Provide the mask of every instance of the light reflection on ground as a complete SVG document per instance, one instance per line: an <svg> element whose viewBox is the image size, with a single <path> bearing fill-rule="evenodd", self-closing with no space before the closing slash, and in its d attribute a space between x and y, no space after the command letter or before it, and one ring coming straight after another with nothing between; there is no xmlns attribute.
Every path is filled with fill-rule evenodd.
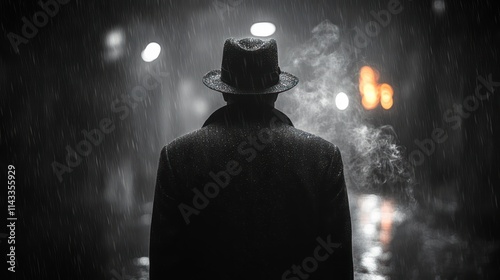
<svg viewBox="0 0 500 280"><path fill-rule="evenodd" d="M496 269L488 265L492 252L500 247L499 243L483 240L468 240L458 234L456 229L446 227L446 221L442 218L436 223L428 222L437 220L436 213L424 208L415 209L410 211L405 205L397 203L393 199L371 194L357 194L351 193L350 198L355 276L357 280L412 279L485 279L486 269ZM122 259L128 259L119 253L110 274L112 280L147 280L149 276L149 259L146 255L149 237L149 223L144 222L145 217L137 219L131 227L138 231L133 240L129 239L123 242L127 248L138 246L138 252L143 252L123 264ZM120 248L117 252L124 251Z"/></svg>
<svg viewBox="0 0 500 280"><path fill-rule="evenodd" d="M361 195L351 194L350 198L353 235L353 248L355 268L355 279L385 279L389 271L389 263L391 256L389 249L392 236L392 231L395 225L401 223L405 216L401 209L393 201L373 194L367 195Z"/></svg>

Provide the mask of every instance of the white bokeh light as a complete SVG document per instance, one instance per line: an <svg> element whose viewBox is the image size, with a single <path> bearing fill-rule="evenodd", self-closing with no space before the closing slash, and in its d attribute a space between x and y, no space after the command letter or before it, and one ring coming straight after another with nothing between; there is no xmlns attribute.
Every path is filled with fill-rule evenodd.
<svg viewBox="0 0 500 280"><path fill-rule="evenodd" d="M124 42L125 36L123 31L119 29L115 30L114 30L108 33L106 37L106 46L109 48L116 48L121 47Z"/></svg>
<svg viewBox="0 0 500 280"><path fill-rule="evenodd" d="M262 37L266 37L270 36L275 33L276 29L275 25L273 23L267 22L260 22L252 25L250 31L253 36Z"/></svg>
<svg viewBox="0 0 500 280"><path fill-rule="evenodd" d="M105 40L105 44L106 48L104 53L106 61L114 61L120 58L124 53L125 38L125 34L122 29L118 28L113 30L112 30L106 34Z"/></svg>
<svg viewBox="0 0 500 280"><path fill-rule="evenodd" d="M142 257L134 259L134 264L138 266L148 266L150 264L149 257Z"/></svg>
<svg viewBox="0 0 500 280"><path fill-rule="evenodd" d="M344 110L348 107L349 103L349 99L347 95L343 92L339 92L341 93L338 93L335 99L335 103L338 109L340 110Z"/></svg>
<svg viewBox="0 0 500 280"><path fill-rule="evenodd" d="M440 14L444 13L446 9L446 4L444 0L434 0L432 4L432 7L435 13Z"/></svg>
<svg viewBox="0 0 500 280"><path fill-rule="evenodd" d="M161 46L158 43L154 42L150 42L142 52L141 55L142 59L146 62L151 62L158 58L160 54L161 50Z"/></svg>

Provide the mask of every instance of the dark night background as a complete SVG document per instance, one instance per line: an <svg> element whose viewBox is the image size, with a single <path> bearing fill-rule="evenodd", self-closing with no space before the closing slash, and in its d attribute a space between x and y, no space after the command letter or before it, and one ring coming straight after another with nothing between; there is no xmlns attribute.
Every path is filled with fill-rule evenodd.
<svg viewBox="0 0 500 280"><path fill-rule="evenodd" d="M302 85L276 104L300 129L316 132L311 107L293 107L304 91L316 103L315 90L307 91L308 68L294 64L298 55L317 57L327 54L302 51L309 44L318 43L324 34L312 31L327 20L327 27L337 26L342 41L354 44L354 27L362 27L373 19L370 12L386 9L390 0L326 1L311 0L129 1L69 1L25 44L19 44L19 53L15 52L6 35L11 32L21 34L23 16L29 19L42 8L34 1L6 1L0 3L2 39L0 57L1 179L4 186L9 163L16 166L16 233L17 279L148 279L148 252L150 215L159 153L164 144L183 134L200 127L211 112L223 105L222 96L203 87L200 78L210 70L220 67L223 43L226 38L251 36L250 27L254 22L269 21L275 24L281 64L298 75ZM382 183L370 188L370 180L356 186L355 180L348 180L353 224L356 279L500 279L500 256L498 202L500 191L499 143L500 108L499 87L468 116L461 119L456 128L442 116L475 92L479 76L499 81L500 10L494 1L400 0L403 12L392 16L390 23L357 54L348 57L349 66L341 70L353 108L341 114L331 107L332 116L320 113L316 120L326 126L343 118L375 128L391 125L398 138L394 140L406 155L418 148L414 141L431 137L434 128L442 128L449 133L446 143L435 145L435 152L425 158L424 164L412 167L409 183L400 188L394 184ZM360 99L356 89L359 67L369 64L379 71L382 79L394 87L394 106L389 110L377 109L370 111L359 109ZM80 131L96 129L103 118L111 118L115 127L77 166L60 181L51 168L54 161L65 164L66 146L74 147L85 138ZM147 97L125 116L113 109L112 103L142 83L144 75L158 69L162 73L161 86L149 91ZM351 164L354 153L342 148L360 144L361 139L344 137L340 131L335 135L317 133L340 146L348 169L355 173L355 164L372 164L370 160ZM163 48L158 59L148 64L141 59L141 51L152 40ZM0 190L2 213L5 213L7 188ZM2 256L7 251L6 239L1 235ZM332 89L339 84L340 78L331 76ZM111 34L118 34L121 40L110 40ZM374 172L385 173L387 169L373 168ZM318 69L331 66L322 61ZM369 212L382 213L373 219ZM381 237L386 230L391 238Z"/></svg>

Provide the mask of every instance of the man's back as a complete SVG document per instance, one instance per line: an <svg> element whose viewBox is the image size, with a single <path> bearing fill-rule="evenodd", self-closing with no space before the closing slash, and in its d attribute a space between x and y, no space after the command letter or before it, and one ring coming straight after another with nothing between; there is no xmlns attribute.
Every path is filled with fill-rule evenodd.
<svg viewBox="0 0 500 280"><path fill-rule="evenodd" d="M318 137L294 128L287 116L271 107L262 106L256 107L233 104L221 108L212 115L201 129L176 139L162 150L155 196L151 234L151 279L352 279L351 225L340 152L334 145Z"/></svg>

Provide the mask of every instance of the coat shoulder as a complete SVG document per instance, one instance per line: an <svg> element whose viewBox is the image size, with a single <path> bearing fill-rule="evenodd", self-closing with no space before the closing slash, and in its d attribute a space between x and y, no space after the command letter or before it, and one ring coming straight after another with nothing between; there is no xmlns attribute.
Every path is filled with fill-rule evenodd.
<svg viewBox="0 0 500 280"><path fill-rule="evenodd" d="M173 140L164 147L168 154L174 156L185 156L205 153L207 147L211 147L218 144L222 145L227 141L225 133L215 126L206 126L181 136ZM327 140L319 136L291 126L281 126L276 132L283 141L281 141L282 145L289 145L296 148L307 149L311 154L316 154L316 156L325 156L330 159L332 158L340 157L340 152L338 146Z"/></svg>
<svg viewBox="0 0 500 280"><path fill-rule="evenodd" d="M190 151L196 150L204 146L210 137L206 127L204 127L193 131L178 137L173 140L164 146L164 148L170 155L177 154L180 152L184 154Z"/></svg>
<svg viewBox="0 0 500 280"><path fill-rule="evenodd" d="M304 145L311 145L316 147L320 149L331 153L336 153L334 154L340 153L338 146L331 142L317 135L302 130L294 127L293 127L288 128L292 131L292 135L297 139L297 141L304 143Z"/></svg>

